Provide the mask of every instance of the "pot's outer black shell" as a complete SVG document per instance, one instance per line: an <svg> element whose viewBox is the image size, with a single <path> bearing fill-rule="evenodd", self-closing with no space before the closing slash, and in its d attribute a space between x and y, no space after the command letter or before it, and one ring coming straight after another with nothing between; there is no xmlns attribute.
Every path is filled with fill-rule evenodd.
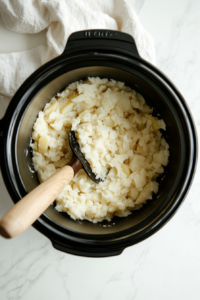
<svg viewBox="0 0 200 300"><path fill-rule="evenodd" d="M109 233L105 235L98 235L94 237L89 234L78 233L63 228L54 222L44 214L32 225L50 239L56 249L72 254L93 257L101 257L117 255L121 253L126 247L133 245L145 239L150 236L162 227L175 213L187 194L193 178L197 161L197 137L193 120L190 112L182 96L177 90L168 78L167 78L156 68L139 57L134 41L131 36L120 32L100 30L92 30L78 32L71 35L66 48L62 55L44 65L33 73L22 85L16 93L11 102L4 117L0 122L0 143L1 141L0 154L1 166L3 178L8 191L14 203L18 202L21 198L26 195L26 191L20 178L16 158L16 144L20 121L25 113L29 104L35 95L49 82L63 73L78 67L85 67L99 65L104 65L117 68L124 68L129 71L134 68L142 71L149 81L156 80L161 88L165 89L170 96L176 103L178 111L184 121L184 131L186 136L187 144L187 162L184 171L184 178L178 186L176 196L172 199L156 213L142 222L140 227L133 233L131 228L115 233Z"/></svg>

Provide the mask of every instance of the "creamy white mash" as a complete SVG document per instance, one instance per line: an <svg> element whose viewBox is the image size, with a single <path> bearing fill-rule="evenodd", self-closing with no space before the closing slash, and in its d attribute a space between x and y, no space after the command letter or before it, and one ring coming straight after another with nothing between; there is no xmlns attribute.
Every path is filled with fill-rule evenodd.
<svg viewBox="0 0 200 300"><path fill-rule="evenodd" d="M164 121L152 116L152 109L146 103L142 96L122 83L112 80L96 78L88 78L88 80L76 82L69 85L62 93L58 93L45 107L43 111L40 111L33 128L31 148L33 149L33 163L41 183L70 161L72 154L68 140L68 135L71 128L76 132L76 136L83 152L97 178L101 178L104 180L97 184L88 177L84 170L79 171L70 184L66 186L56 199L56 209L67 213L74 219L85 219L95 223L104 220L110 220L114 216L124 217L130 215L132 210L140 208L148 199L152 199L152 194L158 192L158 184L155 179L165 171L163 167L168 164L169 146L163 138L159 129L165 129Z"/></svg>

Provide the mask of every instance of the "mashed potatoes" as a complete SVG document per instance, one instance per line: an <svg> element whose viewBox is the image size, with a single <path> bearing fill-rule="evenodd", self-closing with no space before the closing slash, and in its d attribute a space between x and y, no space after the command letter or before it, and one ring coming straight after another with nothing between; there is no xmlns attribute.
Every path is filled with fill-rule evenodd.
<svg viewBox="0 0 200 300"><path fill-rule="evenodd" d="M56 199L56 210L66 212L74 219L85 219L95 223L104 220L110 220L115 215L121 217L129 216L132 210L140 208L147 200L152 198L152 194L158 192L158 184L155 179L164 171L163 166L167 166L169 154L168 145L161 135L160 129L165 129L164 121L152 116L152 110L146 103L142 96L124 85L124 83L106 79L94 78L87 78L89 80L72 83L61 93L57 94L45 107L39 114L34 126L32 135L33 163L41 183L70 161L72 154L68 140L68 135L71 128L76 132L76 136L82 151L96 176L105 180L97 184L92 181L82 168L77 174L70 184L66 186Z"/></svg>

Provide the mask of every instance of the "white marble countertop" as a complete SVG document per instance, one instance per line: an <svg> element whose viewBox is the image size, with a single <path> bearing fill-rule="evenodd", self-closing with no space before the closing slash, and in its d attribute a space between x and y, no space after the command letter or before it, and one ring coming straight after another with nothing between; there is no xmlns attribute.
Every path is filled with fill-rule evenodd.
<svg viewBox="0 0 200 300"><path fill-rule="evenodd" d="M31 227L18 237L12 240L6 240L0 238L0 300L15 299L25 300L46 299L51 300L70 299L105 300L109 299L122 300L165 300L190 299L195 300L200 299L200 186L200 170L198 166L195 179L186 200L171 221L153 236L137 245L127 248L120 256L102 259L77 257L60 252L55 250L48 239ZM175 84L184 96L193 114L199 132L200 128L200 51L198 47L200 43L199 31L200 27L200 0L130 0L128 1L137 12L142 23L154 39L156 49L157 65ZM0 18L0 52L10 52L28 49L45 42L45 31L35 35L19 34L7 30ZM4 186L2 178L0 178L0 218L13 204ZM4 113L2 106L0 106L0 118Z"/></svg>

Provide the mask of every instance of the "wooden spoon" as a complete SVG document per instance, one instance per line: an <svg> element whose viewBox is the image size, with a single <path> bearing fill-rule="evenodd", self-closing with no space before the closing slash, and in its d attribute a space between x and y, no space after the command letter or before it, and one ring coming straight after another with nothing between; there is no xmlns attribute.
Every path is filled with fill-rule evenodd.
<svg viewBox="0 0 200 300"><path fill-rule="evenodd" d="M6 238L12 238L18 235L24 231L38 219L38 218L56 198L66 185L70 183L73 178L80 169L83 168L91 179L97 183L101 182L101 179L96 179L96 175L92 171L90 165L82 153L79 145L76 139L75 132L70 131L69 136L69 143L71 148L73 152L73 156L71 161L48 179L33 190L13 206L3 217L0 221L0 235Z"/></svg>

